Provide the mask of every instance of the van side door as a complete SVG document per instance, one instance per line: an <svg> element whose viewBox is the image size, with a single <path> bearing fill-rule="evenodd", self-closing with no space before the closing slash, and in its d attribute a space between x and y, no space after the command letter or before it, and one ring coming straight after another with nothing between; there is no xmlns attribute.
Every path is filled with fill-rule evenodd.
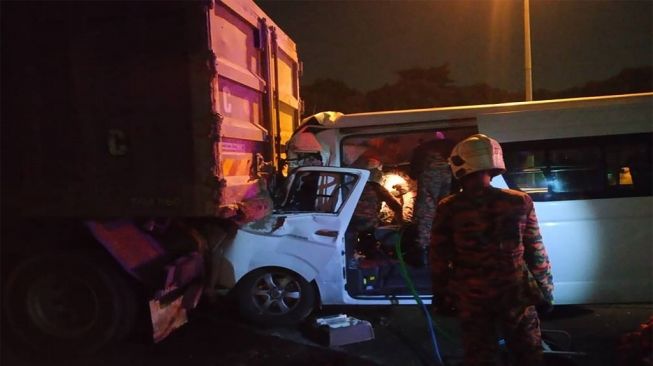
<svg viewBox="0 0 653 366"><path fill-rule="evenodd" d="M236 281L245 274L258 268L272 266L290 269L300 274L308 281L313 280L316 276L335 255L339 255L346 230L369 175L369 171L356 169L323 167L303 167L296 170L288 179L285 198L274 214L263 222L251 224L241 228L230 251L226 255L233 264Z"/></svg>

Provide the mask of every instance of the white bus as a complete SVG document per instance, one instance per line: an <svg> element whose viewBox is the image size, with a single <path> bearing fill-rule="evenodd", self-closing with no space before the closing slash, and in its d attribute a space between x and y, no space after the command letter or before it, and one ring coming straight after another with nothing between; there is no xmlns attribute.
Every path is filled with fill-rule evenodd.
<svg viewBox="0 0 653 366"><path fill-rule="evenodd" d="M413 303L400 274L392 243L397 240L396 226L382 226L372 236L381 255L357 254L358 266L348 269L345 232L368 172L349 168L359 156L372 153L382 160L386 186L404 203L404 219L411 220L416 183L408 174L413 149L423 142L444 137L455 142L481 132L500 141L508 172L493 179L493 186L522 190L533 197L546 247L552 264L556 304L653 302L653 206L652 189L653 93L627 95L356 114L321 113L305 120L288 144L289 157L300 158L318 153L325 167L298 168L288 179L288 193L266 225L242 228L224 257L228 274L222 284L232 287L239 283L239 298L248 304L255 320L272 321L302 317L316 300L326 304L372 304ZM428 268L410 262L410 229L404 228L403 248L408 259L410 273L420 294L427 300L431 292ZM290 203L298 201L299 189L311 176L318 182L307 206L299 208ZM280 290L289 283L294 285L285 292Z"/></svg>

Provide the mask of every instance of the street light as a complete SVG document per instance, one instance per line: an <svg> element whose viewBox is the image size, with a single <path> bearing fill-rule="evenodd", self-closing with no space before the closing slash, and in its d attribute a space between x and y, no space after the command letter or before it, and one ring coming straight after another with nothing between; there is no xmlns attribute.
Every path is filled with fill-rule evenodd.
<svg viewBox="0 0 653 366"><path fill-rule="evenodd" d="M531 50L530 27L530 21L529 0L524 0L524 47L525 55L524 53L525 86L525 97L526 101L533 101L532 88L532 73Z"/></svg>

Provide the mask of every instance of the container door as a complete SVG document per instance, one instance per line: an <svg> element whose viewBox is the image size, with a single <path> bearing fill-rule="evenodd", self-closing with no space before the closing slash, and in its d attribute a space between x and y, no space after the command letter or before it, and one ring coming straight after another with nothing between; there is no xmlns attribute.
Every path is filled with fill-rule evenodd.
<svg viewBox="0 0 653 366"><path fill-rule="evenodd" d="M286 146L293 132L298 126L300 121L301 105L299 93L299 76L301 72L301 65L299 62L295 44L275 26L270 29L271 35L271 69L273 70L274 80L272 87L274 99L272 105L275 137L275 145L274 150L276 153L275 160L285 157Z"/></svg>
<svg viewBox="0 0 653 366"><path fill-rule="evenodd" d="M216 163L214 174L219 179L224 179L226 185L222 192L221 203L226 204L241 201L252 184L251 177L256 154L265 154L265 143L269 132L265 127L264 99L268 85L263 66L265 57L262 42L260 16L255 11L253 3L228 1L217 1L211 10L209 16L211 49L215 55L215 66L216 74L213 80L214 109L219 115L215 128L214 159Z"/></svg>
<svg viewBox="0 0 653 366"><path fill-rule="evenodd" d="M213 94L215 110L219 115L215 130L216 138L214 150L216 164L214 175L226 182L221 199L222 204L238 202L252 189L252 177L255 173L259 155L267 161L278 161L279 153L299 120L298 67L296 47L293 41L280 30L254 2L230 0L218 0L209 15L211 48L215 56L216 73L213 83Z"/></svg>

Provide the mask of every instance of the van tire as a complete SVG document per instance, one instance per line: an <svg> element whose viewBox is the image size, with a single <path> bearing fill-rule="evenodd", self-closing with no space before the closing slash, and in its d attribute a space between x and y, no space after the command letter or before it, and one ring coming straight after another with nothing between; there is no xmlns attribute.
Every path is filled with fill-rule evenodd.
<svg viewBox="0 0 653 366"><path fill-rule="evenodd" d="M136 291L121 272L107 258L83 251L74 253L56 254L49 253L26 259L13 268L3 286L3 321L16 351L37 358L51 357L64 358L81 354L90 354L124 337L135 327L138 310Z"/></svg>
<svg viewBox="0 0 653 366"><path fill-rule="evenodd" d="M249 321L260 325L267 326L293 325L302 321L313 311L316 298L316 289L300 275L294 272L279 268L269 267L255 270L244 277L236 288L237 299L242 317Z"/></svg>

